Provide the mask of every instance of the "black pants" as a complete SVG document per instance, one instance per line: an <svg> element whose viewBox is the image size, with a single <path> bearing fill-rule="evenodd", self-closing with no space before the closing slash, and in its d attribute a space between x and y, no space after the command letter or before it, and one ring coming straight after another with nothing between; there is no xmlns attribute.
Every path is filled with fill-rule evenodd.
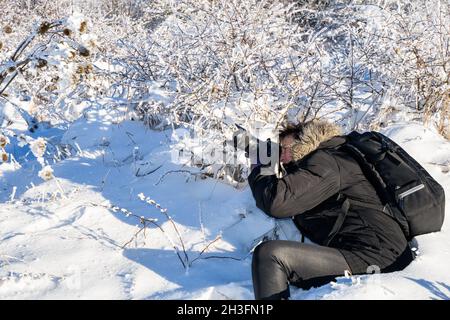
<svg viewBox="0 0 450 320"><path fill-rule="evenodd" d="M338 249L292 241L278 240L263 242L254 251L252 263L252 274L254 291L256 299L286 299L290 296L289 288L289 284L305 289L308 289L313 286L319 286L327 283L333 280L338 276L343 276L346 270L351 270L343 256Z"/></svg>

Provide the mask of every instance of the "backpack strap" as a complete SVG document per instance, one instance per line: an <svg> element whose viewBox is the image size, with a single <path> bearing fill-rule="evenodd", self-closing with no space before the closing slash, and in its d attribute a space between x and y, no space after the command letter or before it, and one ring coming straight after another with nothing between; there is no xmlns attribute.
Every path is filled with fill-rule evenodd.
<svg viewBox="0 0 450 320"><path fill-rule="evenodd" d="M381 211L395 220L400 226L408 239L409 235L409 226L402 213L397 206L395 198L387 191L387 186L373 164L367 160L365 155L352 143L352 139L358 139L359 143L371 139L370 135L361 135L355 131L345 136L339 136L346 139L331 139L327 144L323 145L321 149L326 149L343 150L357 161L363 173L375 190L382 203L382 207L361 201L359 204L365 207L369 207ZM325 245L329 245L333 239L342 227L350 207L350 203L358 204L356 200L346 198L343 203L341 212L338 216L335 223L328 236ZM398 158L392 151L388 143L377 133L373 132L377 139L381 143L382 151L379 155L371 160L376 162L382 160L383 154L388 157L394 158L395 162L399 162ZM343 195L339 194L338 199Z"/></svg>
<svg viewBox="0 0 450 320"><path fill-rule="evenodd" d="M340 230L341 229L347 215L350 207L350 203L348 199L346 198L343 202L342 204L341 211L337 218L335 223L327 237L327 241L323 245L328 246ZM339 194L339 197L341 197L341 194Z"/></svg>
<svg viewBox="0 0 450 320"><path fill-rule="evenodd" d="M385 183L374 166L367 160L362 152L349 141L341 145L339 149L346 151L349 154L356 160L365 176L372 185L373 186L383 205L382 211L398 222L406 237L408 238L410 233L408 223L401 212L400 212L395 200L394 196L387 191L387 187ZM390 150L389 146L384 146L386 152L386 156L396 157Z"/></svg>
<svg viewBox="0 0 450 320"><path fill-rule="evenodd" d="M363 172L370 183L374 186L377 193L384 206L392 201L392 200L389 194L386 190L387 187L383 180L372 164L367 161L364 155L358 148L354 146L349 142L342 145L340 149L344 150L354 158L358 163Z"/></svg>

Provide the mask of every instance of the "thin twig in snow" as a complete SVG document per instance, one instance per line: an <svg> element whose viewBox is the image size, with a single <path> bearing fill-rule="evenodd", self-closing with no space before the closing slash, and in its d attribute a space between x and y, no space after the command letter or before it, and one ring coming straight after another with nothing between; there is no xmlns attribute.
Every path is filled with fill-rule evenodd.
<svg viewBox="0 0 450 320"><path fill-rule="evenodd" d="M197 257L190 262L190 266L192 266L192 265L196 260L200 259L200 258L205 251L213 244L218 241L222 238L221 235L218 235L217 237L204 247L204 249L199 253Z"/></svg>

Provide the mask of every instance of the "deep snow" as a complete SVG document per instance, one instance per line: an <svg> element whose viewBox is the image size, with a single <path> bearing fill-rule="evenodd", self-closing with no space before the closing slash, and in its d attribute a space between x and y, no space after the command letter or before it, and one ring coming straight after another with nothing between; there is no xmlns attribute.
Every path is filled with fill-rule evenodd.
<svg viewBox="0 0 450 320"><path fill-rule="evenodd" d="M52 165L56 179L45 181L38 177L39 165L25 147L21 148L12 142L7 151L14 154L21 166L9 162L0 165L0 299L65 299L72 298L95 299L253 299L251 276L251 249L255 239L275 227L275 221L257 209L248 186L240 190L210 178L202 179L184 171L167 173L172 170L188 170L195 173L198 169L171 162L170 131L156 132L145 129L141 123L130 121L117 121L117 114L109 114L100 110L90 110L67 130L44 129L36 134L50 139L56 143L71 144L77 153ZM404 271L389 274L342 277L337 282L306 291L292 288L293 299L450 299L450 275L448 268L450 254L449 205L442 232L418 237L420 256ZM419 124L409 123L392 126L383 131L416 158L445 187L446 195L450 194L450 142ZM158 208L139 200L140 192L160 204L173 219L182 237L191 266L184 269L167 236L182 250L172 224ZM137 216L157 219L164 232L151 224L123 249L123 245L128 242L139 229L140 218L108 209L112 205L127 209ZM281 238L299 239L289 219L279 223ZM209 243L208 249L195 260ZM57 182L65 193L62 197Z"/></svg>

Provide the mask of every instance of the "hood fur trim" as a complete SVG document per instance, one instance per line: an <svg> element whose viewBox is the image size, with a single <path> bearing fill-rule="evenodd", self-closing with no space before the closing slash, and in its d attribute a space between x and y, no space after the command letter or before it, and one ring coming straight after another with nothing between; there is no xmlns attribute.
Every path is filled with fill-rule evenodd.
<svg viewBox="0 0 450 320"><path fill-rule="evenodd" d="M295 140L295 142L292 146L292 152L293 160L297 161L301 159L308 154L316 149L319 145L321 143L330 139L335 136L338 136L342 134L341 128L334 124L324 121L312 121L305 124L302 135L300 136L300 140Z"/></svg>

